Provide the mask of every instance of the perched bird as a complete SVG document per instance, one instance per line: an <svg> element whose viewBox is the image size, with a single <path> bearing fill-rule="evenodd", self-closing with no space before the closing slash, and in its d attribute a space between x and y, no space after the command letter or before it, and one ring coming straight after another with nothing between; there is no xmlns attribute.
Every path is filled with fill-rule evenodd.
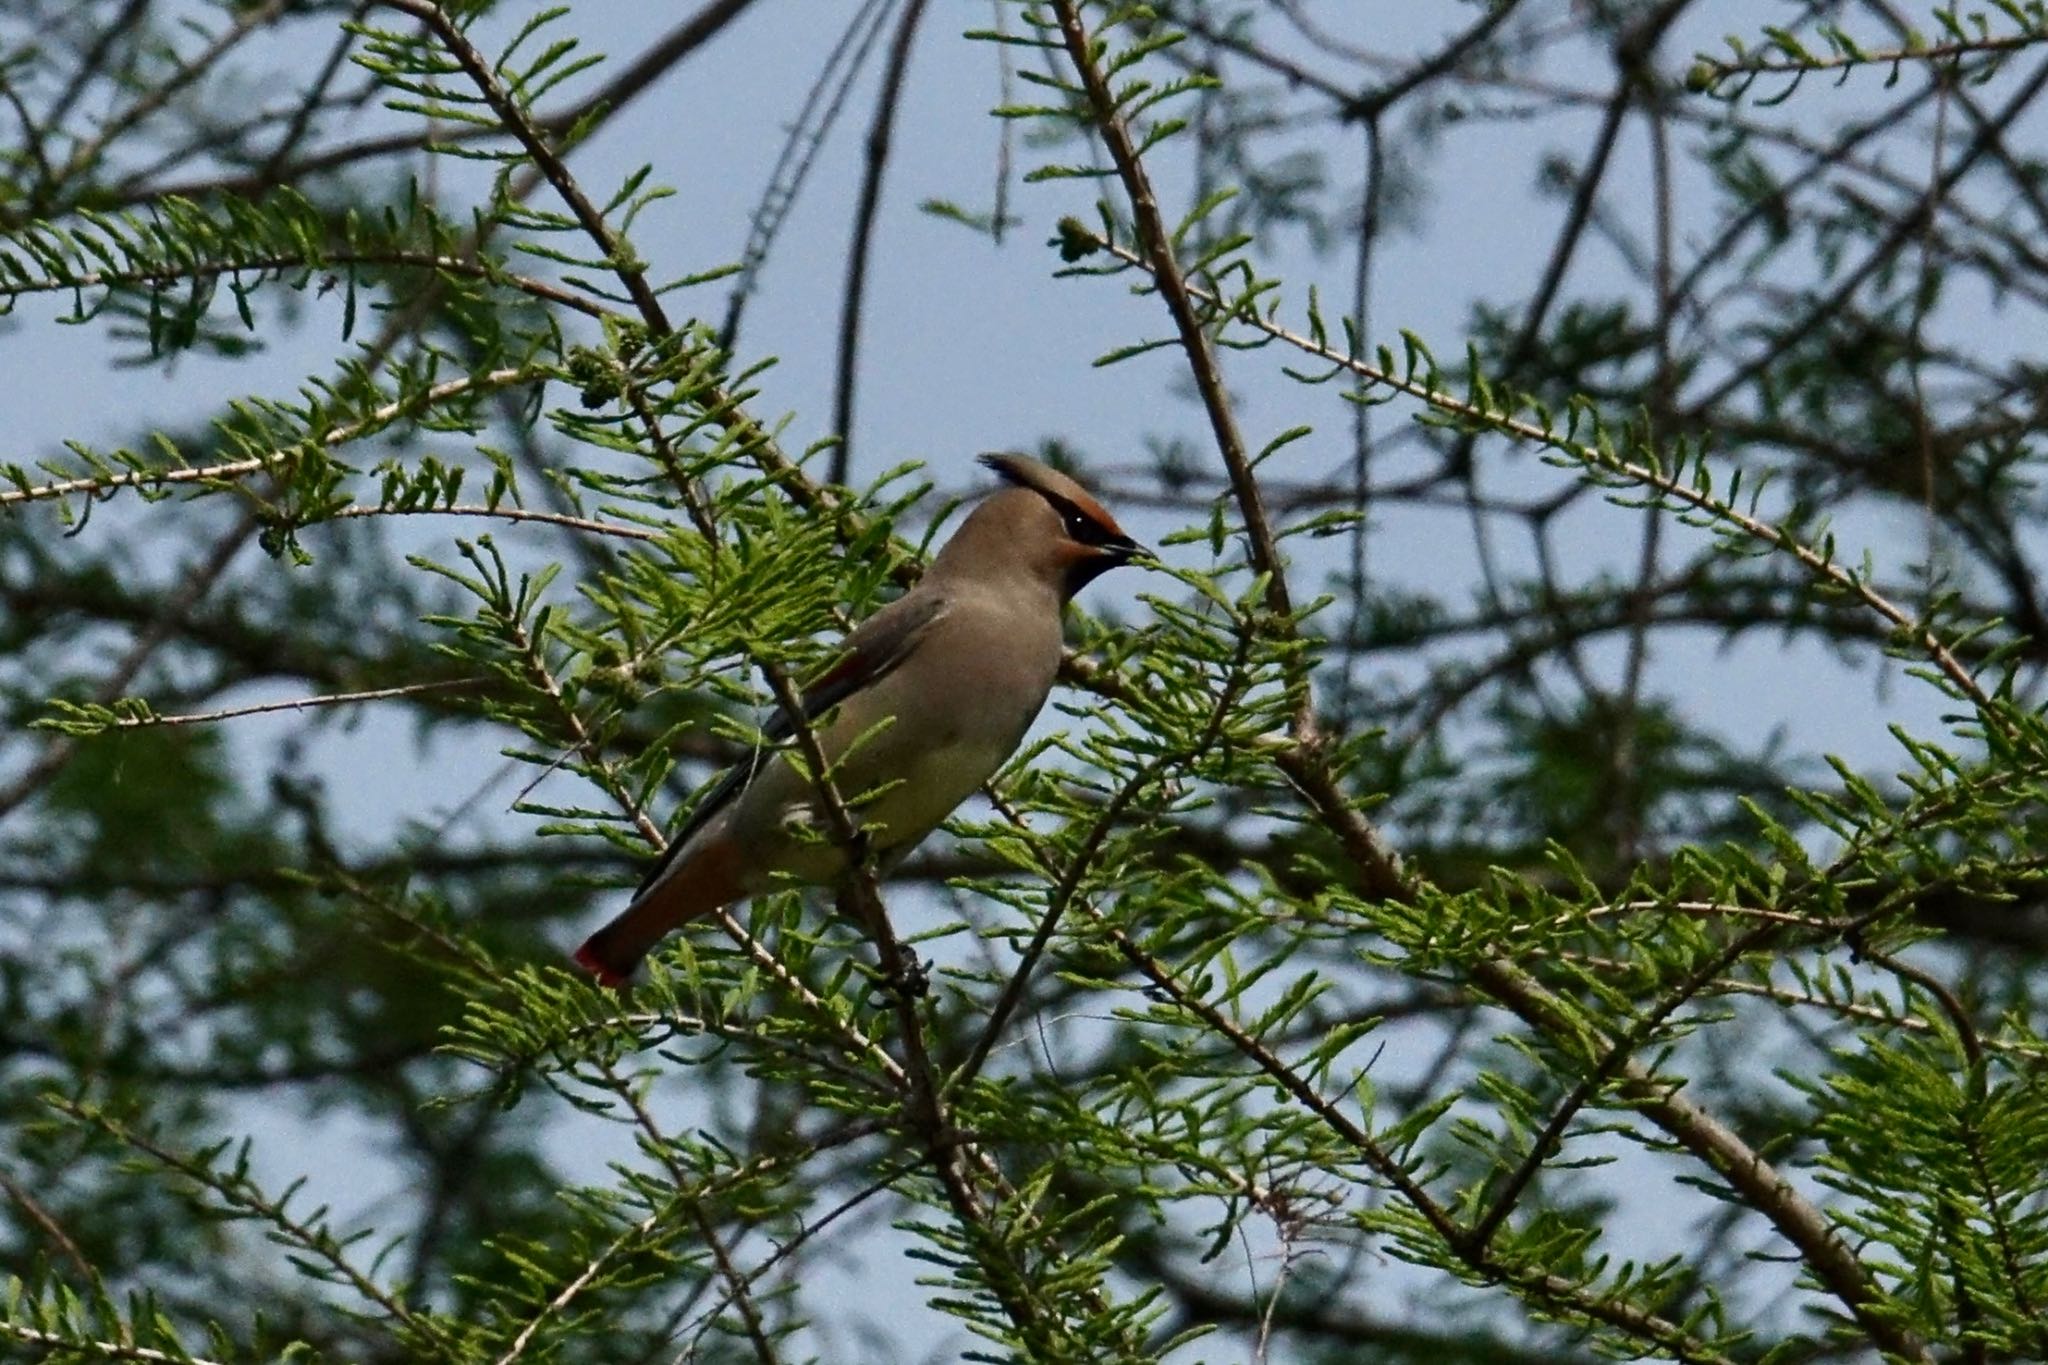
<svg viewBox="0 0 2048 1365"><path fill-rule="evenodd" d="M800 703L834 772L834 789L849 802L883 865L906 854L988 779L1018 745L1049 694L1062 654L1062 608L1087 582L1145 552L1079 484L1039 462L1014 454L982 457L1007 485L976 506L912 589L860 624L847 638L836 663L804 691ZM661 936L701 915L769 889L782 877L813 884L833 883L848 869L845 849L801 827L818 824L813 786L787 759L771 752L733 767L701 801L624 910L579 947L574 959L606 985L622 985ZM788 714L778 714L763 730L771 740L787 740L795 731Z"/></svg>

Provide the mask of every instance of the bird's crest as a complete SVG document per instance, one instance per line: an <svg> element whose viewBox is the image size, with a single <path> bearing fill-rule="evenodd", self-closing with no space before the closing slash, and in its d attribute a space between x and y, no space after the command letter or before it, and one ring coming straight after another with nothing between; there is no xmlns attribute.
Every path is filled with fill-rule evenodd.
<svg viewBox="0 0 2048 1365"><path fill-rule="evenodd" d="M1125 541L1129 539L1114 517L1075 480L1039 461L1015 453L988 453L979 456L979 461L1009 484L1035 492L1046 499L1066 519L1079 518L1092 526L1103 540Z"/></svg>

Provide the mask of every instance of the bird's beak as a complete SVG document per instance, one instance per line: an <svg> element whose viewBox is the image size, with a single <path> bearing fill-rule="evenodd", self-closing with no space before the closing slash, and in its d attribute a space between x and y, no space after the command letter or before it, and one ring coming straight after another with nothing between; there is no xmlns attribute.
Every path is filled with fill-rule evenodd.
<svg viewBox="0 0 2048 1365"><path fill-rule="evenodd" d="M1141 567L1151 568L1158 567L1159 563L1156 553L1148 547L1128 537L1124 536L1104 543L1101 548L1122 563L1134 563Z"/></svg>

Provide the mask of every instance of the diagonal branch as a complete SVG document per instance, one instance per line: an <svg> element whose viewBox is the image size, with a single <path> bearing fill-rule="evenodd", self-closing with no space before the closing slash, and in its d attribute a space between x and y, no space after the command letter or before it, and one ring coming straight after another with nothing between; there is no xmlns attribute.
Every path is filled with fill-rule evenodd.
<svg viewBox="0 0 2048 1365"><path fill-rule="evenodd" d="M1152 185L1100 63L1095 40L1082 23L1079 0L1055 0L1054 9L1067 54L1081 80L1093 125L1107 147L1129 201L1143 260L1171 316L1245 524L1253 570L1268 575L1267 602L1288 634L1293 634L1293 610L1282 558L1225 385L1215 348L1203 324ZM1304 688L1300 706L1308 706Z"/></svg>
<svg viewBox="0 0 2048 1365"><path fill-rule="evenodd" d="M1880 1292L1855 1252L1842 1241L1825 1215L1765 1158L1711 1114L1660 1082L1644 1064L1630 1058L1618 1070L1622 1093L1656 1124L1721 1176L1796 1247L1807 1265L1875 1340L1900 1356L1921 1362L1931 1358L1916 1335L1879 1308ZM1229 309L1231 317L1362 377L1428 403L1430 407L1569 454L1589 466L1610 468L1696 510L1727 520L1745 534L1790 553L1815 576L1854 595L1925 649L1953 684L1995 725L1990 699L1945 644L1928 628L1829 558L1662 470L1560 437L1555 431L1499 408L1463 399L1288 330L1253 308ZM1366 895L1412 904L1423 888L1329 770L1321 744L1304 737L1275 756L1360 873ZM1469 965L1475 981L1529 1024L1549 1035L1584 1040L1597 1050L1612 1048L1611 1039L1588 1036L1581 1020L1527 972L1502 957L1488 957ZM1095 246L1149 272L1150 257L1092 236ZM1218 294L1180 282L1184 296L1216 309L1226 307Z"/></svg>
<svg viewBox="0 0 2048 1365"><path fill-rule="evenodd" d="M504 128L516 137L534 165L567 206L581 228L601 250L609 267L624 287L652 335L664 338L674 330L639 260L590 199L535 120L502 86L487 59L469 40L462 28L434 0L377 0L383 5L414 17L431 30L466 73Z"/></svg>
<svg viewBox="0 0 2048 1365"><path fill-rule="evenodd" d="M1467 421L1481 423L1509 437L1552 449L1584 467L1609 470L1740 531L1746 537L1790 555L1816 580L1861 602L1901 636L1921 649L1962 696L1975 706L1987 725L2005 731L1988 694L1955 652L1931 627L1872 586L1864 576L1847 570L1822 551L1788 536L1785 531L1697 488L1666 469L1560 434L1548 424L1518 416L1504 403L1489 404L1465 398L1334 347L1319 337L1299 333L1252 309L1234 309L1231 318L1367 382L1421 401L1434 410ZM1141 269L1150 269L1146 259L1128 248L1091 234L1089 241L1097 248ZM1218 291L1190 285L1191 296L1216 309L1228 306Z"/></svg>
<svg viewBox="0 0 2048 1365"><path fill-rule="evenodd" d="M1503 1260L1487 1242L1472 1235L1375 1136L1257 1038L1250 1035L1106 917L1085 904L1081 907L1122 956L1156 989L1193 1014L1353 1148L1365 1165L1402 1198L1472 1273L1554 1303L1589 1320L1605 1323L1635 1337L1653 1342L1683 1360L1728 1365L1726 1357L1696 1341L1683 1327L1623 1300L1599 1294L1565 1276Z"/></svg>

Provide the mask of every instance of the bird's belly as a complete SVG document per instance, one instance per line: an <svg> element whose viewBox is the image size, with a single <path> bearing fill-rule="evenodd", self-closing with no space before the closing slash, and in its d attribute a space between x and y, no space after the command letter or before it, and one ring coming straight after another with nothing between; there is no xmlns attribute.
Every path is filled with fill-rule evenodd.
<svg viewBox="0 0 2048 1365"><path fill-rule="evenodd" d="M869 755L866 763L859 754L840 772L839 790L880 855L901 855L924 838L995 773L1016 745L1014 736L997 736L978 741L962 738L909 750L892 744L890 753ZM830 838L824 819L792 770L782 769L788 789L774 819L782 829L778 853L767 861L767 870L814 884L835 882L846 870L845 851ZM897 779L883 791L873 775L879 768Z"/></svg>
<svg viewBox="0 0 2048 1365"><path fill-rule="evenodd" d="M877 827L876 838L881 847L894 848L917 841L944 820L996 772L1016 744L1012 737L1000 736L978 742L968 738L933 746L913 755L901 774L904 780L877 796L859 811L864 824Z"/></svg>

